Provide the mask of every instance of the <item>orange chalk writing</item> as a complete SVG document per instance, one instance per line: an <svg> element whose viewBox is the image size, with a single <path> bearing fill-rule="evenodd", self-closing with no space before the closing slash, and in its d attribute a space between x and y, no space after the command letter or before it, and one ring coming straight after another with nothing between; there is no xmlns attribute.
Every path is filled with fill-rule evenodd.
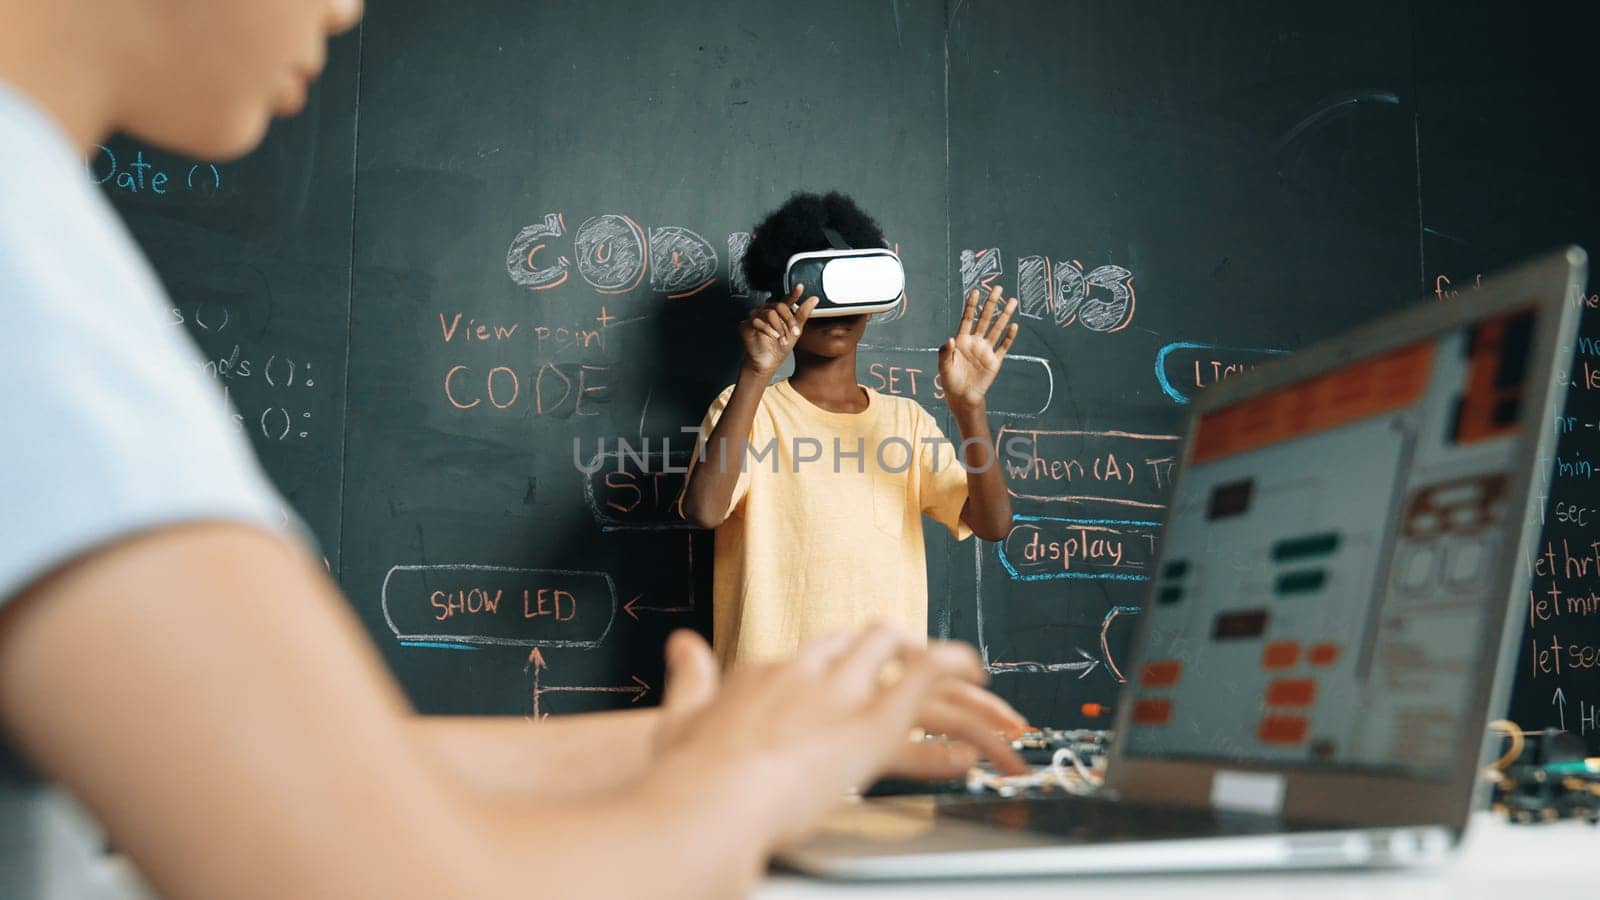
<svg viewBox="0 0 1600 900"><path fill-rule="evenodd" d="M435 621L444 621L456 615L495 614L498 610L503 594L501 590L489 592L479 588L472 588L467 590L445 591L434 591L430 596L430 604L437 612L434 616Z"/></svg>
<svg viewBox="0 0 1600 900"><path fill-rule="evenodd" d="M572 593L563 590L550 588L540 588L536 590L522 590L522 616L525 620L549 615L559 622L571 621L576 615L576 605Z"/></svg>

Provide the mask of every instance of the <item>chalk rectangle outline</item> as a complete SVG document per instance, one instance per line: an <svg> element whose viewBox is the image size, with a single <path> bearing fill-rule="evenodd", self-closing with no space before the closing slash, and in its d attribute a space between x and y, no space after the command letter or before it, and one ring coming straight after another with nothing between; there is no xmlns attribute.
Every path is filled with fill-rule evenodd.
<svg viewBox="0 0 1600 900"><path fill-rule="evenodd" d="M592 649L602 645L614 623L617 604L617 590L610 574L602 571L512 567L477 564L429 564L425 565L394 565L386 573L380 592L381 608L386 622L398 641L454 642L508 646L537 647L561 647ZM597 638L588 641L568 640L536 640L465 635L402 634L390 614L388 589L390 581L396 572L431 571L443 571L447 570L526 574L586 576L602 578L606 585L610 602L607 623Z"/></svg>

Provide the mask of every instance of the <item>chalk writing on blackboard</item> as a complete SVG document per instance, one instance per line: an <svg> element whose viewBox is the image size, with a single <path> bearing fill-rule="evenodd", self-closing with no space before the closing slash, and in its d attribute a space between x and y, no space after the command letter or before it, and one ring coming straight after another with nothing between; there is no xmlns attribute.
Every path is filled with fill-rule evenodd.
<svg viewBox="0 0 1600 900"><path fill-rule="evenodd" d="M1004 425L997 438L1004 450L1009 492L1016 498L1115 510L1163 508L1180 436L1119 431L1027 429Z"/></svg>
<svg viewBox="0 0 1600 900"><path fill-rule="evenodd" d="M983 558L987 545L983 542L973 542L976 633L976 643L984 669L992 674L1037 673L1051 673L1074 672L1079 679L1087 677L1099 667L1108 663L1109 657L1101 658L1080 647L1074 647L1065 660L1056 661L1042 660L1012 660L996 658L991 652L985 622L985 603ZM1102 639L1108 623L1102 626Z"/></svg>
<svg viewBox="0 0 1600 900"><path fill-rule="evenodd" d="M729 266L728 266L730 283L729 288L730 295L735 298L746 298L750 296L751 289L743 269L743 261L748 251L751 235L747 232L734 232L729 234L727 241Z"/></svg>
<svg viewBox="0 0 1600 900"><path fill-rule="evenodd" d="M511 343L531 349L533 356L540 359L572 351L605 355L610 329L624 323L603 304L576 318L569 315L557 320L529 321L523 322L506 320L482 321L459 310L437 313L440 340L449 345L491 346Z"/></svg>
<svg viewBox="0 0 1600 900"><path fill-rule="evenodd" d="M1544 541L1542 551L1530 561L1534 583L1529 590L1527 639L1530 651L1526 658L1531 668L1530 676L1559 678L1563 673L1600 668L1600 647L1570 637L1565 643L1561 635L1548 633L1563 620L1600 618L1600 594L1583 582L1600 576L1600 541L1591 541L1586 546L1573 544L1568 538Z"/></svg>
<svg viewBox="0 0 1600 900"><path fill-rule="evenodd" d="M1113 333L1125 329L1133 320L1137 306L1133 272L1119 265L1104 264L1088 270L1078 259L1053 259L1041 256L1025 256L1018 259L1016 293L1019 303L1018 316L1052 322L1062 328L1078 324L1092 332ZM1004 273L1003 253L998 247L977 250L963 249L958 255L963 294L973 290L985 291L999 284Z"/></svg>
<svg viewBox="0 0 1600 900"><path fill-rule="evenodd" d="M1468 281L1456 282L1448 274L1435 275L1433 295L1437 300L1444 301L1455 299L1462 291L1481 286L1485 275L1481 273L1477 273ZM1573 293L1568 298L1573 305L1584 310L1600 310L1600 292L1586 292L1581 288L1575 288Z"/></svg>
<svg viewBox="0 0 1600 900"><path fill-rule="evenodd" d="M626 215L606 214L587 219L578 229L574 237L574 247L580 276L599 293L618 294L630 291L642 282L647 270L647 237L639 224Z"/></svg>
<svg viewBox="0 0 1600 900"><path fill-rule="evenodd" d="M636 621L640 620L640 612L652 612L662 614L691 613L695 611L695 606L692 599L672 605L662 606L652 605L646 594L641 593L636 595L623 605L623 611Z"/></svg>
<svg viewBox="0 0 1600 900"><path fill-rule="evenodd" d="M612 627L617 607L617 593L611 576L603 572L559 569L531 569L469 564L443 565L394 565L385 576L380 597L385 621L398 640L466 644L592 648L601 644Z"/></svg>
<svg viewBox="0 0 1600 900"><path fill-rule="evenodd" d="M544 708L547 703L545 696L552 694L600 695L622 695L630 698L630 703L637 704L650 692L652 686L636 675L630 677L630 683L617 685L551 685L544 682L546 677L543 673L550 668L537 646L530 654L528 663L523 671L531 673L533 681L530 693L532 703L531 720L540 721L548 718L549 714Z"/></svg>
<svg viewBox="0 0 1600 900"><path fill-rule="evenodd" d="M268 387L286 389L314 389L317 385L312 363L287 354L269 353L263 358L258 355L245 355L241 345L235 344L228 354L203 360L198 364L206 375L224 384L250 379L262 382Z"/></svg>
<svg viewBox="0 0 1600 900"><path fill-rule="evenodd" d="M675 578L669 578L666 573L658 571L648 573L647 587L643 590L636 591L622 607L623 612L636 621L641 620L641 613L668 615L693 613L696 609L694 535L689 533L679 535L683 541L684 553L672 557L682 562L681 579L681 588L674 590L668 585Z"/></svg>
<svg viewBox="0 0 1600 900"><path fill-rule="evenodd" d="M996 546L999 561L1013 579L1027 581L1062 579L1084 579L1142 581L1149 579L1146 570L1154 554L1159 522L1150 520L1106 519L1082 519L1016 514L1009 535Z"/></svg>
<svg viewBox="0 0 1600 900"><path fill-rule="evenodd" d="M677 513L677 500L685 485L694 438L686 437L682 443L683 451L674 453L671 439L662 439L659 466L651 463L651 440L646 436L636 445L624 438L618 438L614 450L603 449L580 463L578 443L574 442L574 464L584 475L584 496L593 517L602 530L647 531L690 530L694 527Z"/></svg>
<svg viewBox="0 0 1600 900"><path fill-rule="evenodd" d="M597 405L607 403L610 397L612 367L608 365L547 363L538 364L531 372L503 365L483 369L458 363L446 370L442 383L445 400L457 410L507 410L530 411L535 415L559 417L599 415Z"/></svg>
<svg viewBox="0 0 1600 900"><path fill-rule="evenodd" d="M593 216L582 222L571 236L571 256L550 244L568 236L564 213L545 213L540 222L522 227L513 237L505 252L505 269L514 283L533 290L544 290L566 283L573 269L595 293L606 295L628 294L648 282L650 290L676 300L698 294L716 281L720 257L711 243L695 231L675 224L645 228L628 215L609 213ZM748 247L748 234L739 239L737 234L729 236L729 258Z"/></svg>
<svg viewBox="0 0 1600 900"><path fill-rule="evenodd" d="M866 373L864 384L883 394L912 397L925 406L944 400L943 384L938 374L938 348L885 346L863 343L858 348ZM1013 353L1008 356L989 398L990 414L1001 417L1031 419L1043 415L1049 408L1054 396L1054 376L1049 361L1041 357Z"/></svg>
<svg viewBox="0 0 1600 900"><path fill-rule="evenodd" d="M204 332L220 332L226 330L233 321L232 312L227 306L210 301L203 300L189 305L169 308L170 323L177 326L192 325Z"/></svg>
<svg viewBox="0 0 1600 900"><path fill-rule="evenodd" d="M713 247L697 233L679 226L665 226L651 229L649 235L651 287L671 299L679 299L691 296L705 289L715 282L718 263L718 257Z"/></svg>
<svg viewBox="0 0 1600 900"><path fill-rule="evenodd" d="M1058 516L1016 514L1007 537L994 545L995 558L1009 580L1065 591L1087 580L1105 585L1145 582L1156 548L1159 525L1153 514L1164 508L1180 436L1113 430L1033 429L1004 425L997 436L1005 454L1010 493L1016 498L1062 504L1075 514ZM1102 619L1098 635L1098 655L1078 646L1056 659L1001 659L992 655L986 630L983 547L975 548L976 612L979 650L986 667L993 674L1077 672L1080 679L1102 666L1113 681L1125 680L1113 655L1110 631L1117 619L1140 612L1137 605L1113 603ZM1086 595L1086 599L1105 603L1104 592Z"/></svg>
<svg viewBox="0 0 1600 900"><path fill-rule="evenodd" d="M509 275L515 283L534 290L542 290L555 287L565 282L569 274L570 259L561 255L547 264L538 258L549 240L565 235L565 221L560 213L545 214L543 222L523 227L513 239L507 251L506 266Z"/></svg>
<svg viewBox="0 0 1600 900"><path fill-rule="evenodd" d="M972 290L988 291L1003 273L1003 266L1000 252L997 247L974 250L963 249L960 253L958 261L963 295Z"/></svg>
<svg viewBox="0 0 1600 900"><path fill-rule="evenodd" d="M268 441L286 441L292 438L305 439L311 436L309 429L312 412L302 410L292 411L284 407L267 407L257 416L255 422L259 427L261 436Z"/></svg>
<svg viewBox="0 0 1600 900"><path fill-rule="evenodd" d="M96 145L96 153L90 160L90 176L98 184L108 186L120 193L165 196L180 194L212 195L221 190L223 182L221 170L212 163L189 163L170 166L146 160L144 148L136 148L131 158L119 158L113 150L103 145Z"/></svg>
<svg viewBox="0 0 1600 900"><path fill-rule="evenodd" d="M1246 372L1263 359L1282 354L1287 351L1268 348L1240 348L1200 342L1174 342L1165 345L1158 351L1155 362L1155 376L1164 394L1176 403L1187 404L1198 391L1218 381Z"/></svg>
<svg viewBox="0 0 1600 900"><path fill-rule="evenodd" d="M603 295L626 295L646 285L650 291L674 300L697 296L718 281L721 261L716 247L698 232L677 224L645 227L629 215L610 212L588 218L571 235L571 256L562 251L568 234L564 212L544 213L542 221L519 228L506 249L504 265L513 283L538 291L567 283L573 268L593 292ZM750 232L738 231L726 235L728 291L733 298L749 298L753 292L743 272L743 261L751 242ZM904 303L876 317L879 322L904 316ZM892 248L900 253L899 243Z"/></svg>
<svg viewBox="0 0 1600 900"><path fill-rule="evenodd" d="M1127 679L1116 664L1109 643L1109 633L1112 625L1119 617L1138 614L1142 611L1140 607L1119 605L1111 608L1103 619L1100 634L1100 643L1103 661L1112 677L1120 683L1125 683Z"/></svg>
<svg viewBox="0 0 1600 900"><path fill-rule="evenodd" d="M196 365L220 387L238 428L249 437L268 442L290 442L311 438L313 414L307 406L310 400L306 392L316 392L318 385L317 376L311 363L284 354L270 353L264 358L252 354L247 356L240 345L235 344L228 354L202 360ZM257 386L252 402L244 403L234 395L233 386L247 383ZM225 308L210 309L202 303L196 310L207 309L213 315L217 330L227 327L230 319ZM181 314L181 310L173 309L174 316Z"/></svg>

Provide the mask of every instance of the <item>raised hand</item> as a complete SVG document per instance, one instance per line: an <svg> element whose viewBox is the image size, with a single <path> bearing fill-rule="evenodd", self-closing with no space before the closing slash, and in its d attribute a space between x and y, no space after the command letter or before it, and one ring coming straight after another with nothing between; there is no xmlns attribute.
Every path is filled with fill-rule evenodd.
<svg viewBox="0 0 1600 900"><path fill-rule="evenodd" d="M800 302L805 285L796 285L787 296L759 306L740 324L739 330L746 356L745 367L769 379L786 360L818 300L814 295Z"/></svg>
<svg viewBox="0 0 1600 900"><path fill-rule="evenodd" d="M975 288L967 294L962 316L956 334L945 342L939 353L940 376L946 398L952 409L975 408L981 405L1019 331L1019 326L1010 322L1019 302L1013 297L1000 309L1002 294L1000 287L993 287L979 315L979 293Z"/></svg>

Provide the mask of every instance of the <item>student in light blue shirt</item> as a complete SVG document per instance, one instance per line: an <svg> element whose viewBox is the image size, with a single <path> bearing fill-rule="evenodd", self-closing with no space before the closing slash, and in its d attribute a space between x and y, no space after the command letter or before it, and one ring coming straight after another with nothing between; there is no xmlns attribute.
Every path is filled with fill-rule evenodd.
<svg viewBox="0 0 1600 900"><path fill-rule="evenodd" d="M95 896L122 889L94 869L101 830L161 895L174 898L523 896L716 897L747 890L776 842L808 830L838 797L887 771L936 777L959 773L982 751L1009 769L1021 765L993 730L1018 723L1014 713L976 686L983 674L971 651L882 628L820 641L786 665L739 668L720 678L702 639L682 632L667 644L669 678L662 709L527 724L520 720L438 720L416 717L231 420L229 407L197 367L197 350L163 316L169 304L158 280L83 169L85 152L115 130L199 158L228 159L252 150L272 117L298 111L323 62L325 39L357 22L360 0L0 0L0 522L0 896ZM908 743L913 724L944 722L957 743ZM612 864L615 847L629 847L627 865Z"/></svg>

